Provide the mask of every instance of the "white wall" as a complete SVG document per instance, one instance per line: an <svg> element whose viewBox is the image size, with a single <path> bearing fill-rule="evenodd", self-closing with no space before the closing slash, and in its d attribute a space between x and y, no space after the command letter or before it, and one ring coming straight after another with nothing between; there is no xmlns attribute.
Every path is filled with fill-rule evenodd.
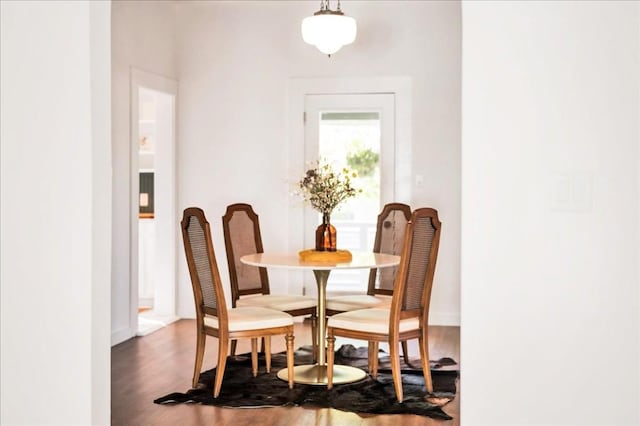
<svg viewBox="0 0 640 426"><path fill-rule="evenodd" d="M425 176L425 186L413 189L411 203L414 207L429 206L439 209L443 230L430 317L436 322L457 324L459 320L460 184L460 123L461 35L460 4L456 2L420 2L410 1L342 2L343 11L357 19L358 33L356 41L329 58L303 42L300 33L300 21L317 10L319 4L308 1L243 1L239 2L178 2L177 7L177 62L180 85L179 114L179 173L178 208L196 205L204 209L211 224L219 267L223 280L229 282L220 220L227 205L236 202L250 202L259 215L265 248L273 251L296 250L302 247L287 247L288 210L300 201L289 196L290 183L300 177L288 175L287 87L291 78L404 76L412 79L413 119L413 173ZM183 316L193 316L193 297L183 256L179 255L178 313ZM274 293L287 290L286 285L278 284L275 271L270 273Z"/></svg>
<svg viewBox="0 0 640 426"><path fill-rule="evenodd" d="M176 75L174 58L175 44L174 24L175 18L173 2L157 1L113 2L112 10L112 99L113 169L113 208L112 277L112 305L111 310L112 344L116 344L133 336L137 330L130 328L130 232L129 225L131 212L129 195L131 186L130 145L130 69L134 68L158 75L175 79Z"/></svg>
<svg viewBox="0 0 640 426"><path fill-rule="evenodd" d="M468 2L463 5L463 67L462 336L462 378L464 390L461 402L463 425L640 425L638 271L640 210L639 185L640 4L636 2ZM566 183L575 184L574 200L561 199Z"/></svg>
<svg viewBox="0 0 640 426"><path fill-rule="evenodd" d="M1 424L65 425L109 425L110 397L109 314L111 209L110 128L110 64L110 2L1 2L1 9L1 174L1 372Z"/></svg>

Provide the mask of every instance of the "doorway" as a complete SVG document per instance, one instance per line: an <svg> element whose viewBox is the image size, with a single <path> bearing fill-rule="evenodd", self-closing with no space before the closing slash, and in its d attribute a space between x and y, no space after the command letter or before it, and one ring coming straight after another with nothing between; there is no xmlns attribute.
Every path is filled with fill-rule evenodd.
<svg viewBox="0 0 640 426"><path fill-rule="evenodd" d="M395 164L395 151L394 94L346 94L316 95L305 95L305 158L307 165L321 159L339 169L346 168L356 172L357 176L353 181L354 186L362 191L357 197L347 200L332 214L332 223L337 229L339 248L358 251L371 251L374 243L377 216L383 205L394 200ZM332 273L326 286L329 295L356 294L366 291L369 274L368 270L342 270ZM307 211L305 215L305 228L309 228L320 221L319 212ZM313 245L312 236L308 233L305 237L305 247Z"/></svg>
<svg viewBox="0 0 640 426"><path fill-rule="evenodd" d="M412 170L411 135L412 123L411 104L412 82L410 77L369 77L365 78L293 78L289 81L288 94L288 117L289 127L288 168L290 176L303 176L309 160L316 161L320 153L319 133L321 127L338 125L338 121L357 123L379 127L381 140L386 138L385 133L389 132L393 141L389 146L383 142L380 147L381 172L386 174L380 178L381 190L379 204L374 208L376 220L382 204L393 201L411 204ZM315 229L320 222L316 212L301 203L291 203L288 213L289 248L313 247L311 240ZM289 294L315 294L317 290L313 275L295 271L287 271ZM391 99L389 111L379 99ZM338 245L341 249L344 241L338 234ZM362 103L375 98L377 105ZM327 115L323 118L320 111L326 107ZM393 145L391 152L383 152L384 148ZM344 116L351 113L364 113L359 116ZM387 175L389 168L387 161L391 164L392 175ZM319 103L315 113L313 109L316 99ZM386 119L392 119L389 125L384 124ZM357 291L366 291L366 285ZM371 112L380 114L376 119ZM323 100L329 100L328 106ZM383 120L376 125L376 120Z"/></svg>
<svg viewBox="0 0 640 426"><path fill-rule="evenodd" d="M176 296L175 280L176 270L175 259L176 245L175 164L175 136L177 83L169 79L133 69L131 93L131 163L132 167L131 262L131 300L130 323L137 336L144 336L178 319L175 314Z"/></svg>

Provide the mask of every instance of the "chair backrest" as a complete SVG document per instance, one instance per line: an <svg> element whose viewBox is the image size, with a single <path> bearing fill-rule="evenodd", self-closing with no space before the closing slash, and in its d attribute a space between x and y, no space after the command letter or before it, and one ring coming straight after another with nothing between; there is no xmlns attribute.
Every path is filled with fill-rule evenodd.
<svg viewBox="0 0 640 426"><path fill-rule="evenodd" d="M395 289L392 301L391 313L392 323L397 324L397 320L408 317L421 316L422 324L427 325L430 299L438 251L441 227L437 211L431 208L421 208L414 211L408 224L398 272L396 276Z"/></svg>
<svg viewBox="0 0 640 426"><path fill-rule="evenodd" d="M225 214L222 218L225 245L230 278L233 307L240 296L251 294L269 294L269 282L266 268L257 267L244 264L239 261L241 257L248 254L263 253L263 249L258 216L254 211L251 205L243 203L237 203L228 206Z"/></svg>
<svg viewBox="0 0 640 426"><path fill-rule="evenodd" d="M205 315L218 316L220 327L224 327L228 324L226 304L215 256L210 230L210 226L202 209L195 207L190 207L184 210L183 217L181 224L185 253L190 274L194 296L197 319L200 325Z"/></svg>
<svg viewBox="0 0 640 426"><path fill-rule="evenodd" d="M412 214L410 206L400 203L389 203L384 206L382 211L378 216L375 240L373 251L379 253L401 255L403 244L405 230ZM395 276L397 271L397 266L392 268L372 269L369 276L368 291L368 295L377 295L375 294L389 295L393 294Z"/></svg>

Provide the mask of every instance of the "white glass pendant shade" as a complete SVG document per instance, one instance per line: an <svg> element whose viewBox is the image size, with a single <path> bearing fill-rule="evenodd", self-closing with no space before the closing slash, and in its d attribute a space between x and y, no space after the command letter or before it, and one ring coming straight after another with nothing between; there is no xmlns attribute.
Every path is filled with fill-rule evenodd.
<svg viewBox="0 0 640 426"><path fill-rule="evenodd" d="M319 13L304 19L301 27L303 39L306 43L314 45L324 54L330 55L336 52L343 46L352 43L355 39L357 31L357 27L355 19L342 14L330 13Z"/></svg>

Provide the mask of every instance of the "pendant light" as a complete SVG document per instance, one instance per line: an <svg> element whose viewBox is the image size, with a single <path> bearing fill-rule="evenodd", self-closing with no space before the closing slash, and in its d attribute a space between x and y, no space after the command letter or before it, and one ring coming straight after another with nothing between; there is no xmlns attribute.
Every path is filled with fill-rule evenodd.
<svg viewBox="0 0 640 426"><path fill-rule="evenodd" d="M340 7L340 0L337 3L337 8L334 12L330 9L329 0L321 0L321 8L311 16L303 19L301 27L303 40L307 43L316 46L321 52L330 56L337 51L343 46L351 43L355 40L357 29L356 22L354 18L344 15Z"/></svg>

